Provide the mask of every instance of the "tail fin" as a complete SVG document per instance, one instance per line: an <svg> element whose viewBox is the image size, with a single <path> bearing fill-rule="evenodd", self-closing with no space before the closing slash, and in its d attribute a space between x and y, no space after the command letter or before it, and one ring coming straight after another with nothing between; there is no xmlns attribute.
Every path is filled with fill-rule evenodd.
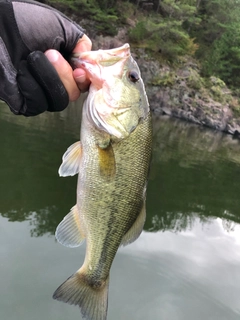
<svg viewBox="0 0 240 320"><path fill-rule="evenodd" d="M85 276L79 272L76 272L61 285L58 288L54 293L53 296L54 299L68 303L72 305L77 305L80 307L83 318L89 320L106 320L107 316L108 299L108 295L109 277L106 281L102 286L98 288L94 288L89 285L86 280Z"/></svg>

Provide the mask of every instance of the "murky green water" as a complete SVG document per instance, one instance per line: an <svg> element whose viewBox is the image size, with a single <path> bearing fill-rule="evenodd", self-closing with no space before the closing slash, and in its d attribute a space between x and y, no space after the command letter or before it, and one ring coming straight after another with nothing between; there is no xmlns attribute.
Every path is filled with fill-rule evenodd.
<svg viewBox="0 0 240 320"><path fill-rule="evenodd" d="M154 121L154 150L151 174L148 191L147 218L144 232L135 243L119 250L111 271L108 320L115 320L236 320L240 318L240 143L232 137L178 121L162 118ZM0 103L0 264L0 319L13 320L72 320L81 318L78 308L52 300L52 294L59 284L78 269L83 261L85 246L75 249L65 248L56 242L53 235L57 224L75 203L76 178L59 178L57 172L63 153L68 146L79 139L80 112L76 105L59 114L47 114L35 118L27 119L12 115L4 105Z"/></svg>

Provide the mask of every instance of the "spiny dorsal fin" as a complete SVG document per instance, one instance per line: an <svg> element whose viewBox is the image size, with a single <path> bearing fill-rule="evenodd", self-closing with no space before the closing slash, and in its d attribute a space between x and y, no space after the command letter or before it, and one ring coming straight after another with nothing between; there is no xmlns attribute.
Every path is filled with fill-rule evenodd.
<svg viewBox="0 0 240 320"><path fill-rule="evenodd" d="M99 162L99 166L100 174L102 177L106 178L107 181L112 179L115 175L116 171L116 168L115 157L112 145L111 146L111 143L105 148L98 147Z"/></svg>
<svg viewBox="0 0 240 320"><path fill-rule="evenodd" d="M68 176L72 176L78 173L79 171L79 165L81 154L81 142L79 141L70 146L64 154L62 158L62 160L63 160L58 172L60 176L64 177Z"/></svg>
<svg viewBox="0 0 240 320"><path fill-rule="evenodd" d="M81 245L85 238L83 228L80 222L80 218L76 204L71 210L64 218L60 223L57 228L56 231L55 236L58 242L67 247L76 247Z"/></svg>
<svg viewBox="0 0 240 320"><path fill-rule="evenodd" d="M143 229L146 218L146 206L145 201L144 199L144 203L139 215L136 220L132 226L124 236L122 240L121 245L125 246L135 241L140 235Z"/></svg>

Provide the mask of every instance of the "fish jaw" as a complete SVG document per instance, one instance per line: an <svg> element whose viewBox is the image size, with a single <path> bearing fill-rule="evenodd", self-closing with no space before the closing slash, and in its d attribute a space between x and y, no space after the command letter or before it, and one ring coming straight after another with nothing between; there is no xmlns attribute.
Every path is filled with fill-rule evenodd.
<svg viewBox="0 0 240 320"><path fill-rule="evenodd" d="M82 61L81 60L90 62L91 63L98 61L100 64L105 65L111 64L119 60L120 59L127 57L130 55L130 47L128 43L127 43L122 46L117 48L116 48L105 50L100 49L95 51L86 51L81 53L77 53L73 54L74 63L76 63L76 67L78 67L78 59L80 63Z"/></svg>
<svg viewBox="0 0 240 320"><path fill-rule="evenodd" d="M71 59L71 63L74 68L82 68L86 72L88 77L93 85L98 88L101 87L104 82L108 79L114 76L121 76L125 62L130 56L130 48L129 44L125 44L118 48L111 49L107 50L102 50L92 51L74 54ZM115 65L115 67L109 69L104 67L112 66Z"/></svg>
<svg viewBox="0 0 240 320"><path fill-rule="evenodd" d="M122 45L122 47L108 50L102 50L86 52L79 54L75 54L74 61L75 66L83 68L91 81L88 97L84 106L87 110L88 117L98 129L106 132L116 139L125 139L136 128L140 121L146 118L149 111L149 105L145 91L145 87L141 78L140 70L131 55L129 44ZM136 81L131 77L136 75Z"/></svg>

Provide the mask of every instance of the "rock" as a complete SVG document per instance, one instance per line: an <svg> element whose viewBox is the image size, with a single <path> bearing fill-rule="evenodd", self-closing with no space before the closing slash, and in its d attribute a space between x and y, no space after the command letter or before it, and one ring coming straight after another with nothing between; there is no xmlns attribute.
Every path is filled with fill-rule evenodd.
<svg viewBox="0 0 240 320"><path fill-rule="evenodd" d="M184 119L198 124L203 125L238 136L240 135L240 108L238 98L231 97L231 91L222 80L214 76L209 78L209 87L207 87L200 75L200 68L197 62L193 59L187 57L180 67L176 70L167 65L161 64L157 61L153 60L143 48L135 48L132 45L132 55L137 61L140 68L145 85L150 104L151 109L155 115L164 114ZM79 19L75 11L68 6L58 3L57 8L64 12L88 31L87 34L91 38L93 45L93 50L101 49L107 49L121 46L125 43L129 42L128 32L130 26L134 28L136 21L127 19L128 27L124 27L120 29L115 37L105 37L97 34L96 22L86 17ZM42 1L48 4L48 0Z"/></svg>
<svg viewBox="0 0 240 320"><path fill-rule="evenodd" d="M177 70L173 70L167 65L163 65L149 57L143 48L136 48L132 47L131 51L134 58L138 63L146 88L151 110L156 115L166 115L176 117L182 119L201 125L207 126L211 128L229 133L233 135L239 136L240 130L240 123L239 119L235 117L226 98L232 93L222 80L212 76L209 80L210 86L206 87L203 80L200 75L200 69L196 61L190 58ZM92 39L94 44L93 49L95 50L100 48L106 49L118 47L129 41L128 36L128 28L120 28L115 38L109 37L97 36Z"/></svg>
<svg viewBox="0 0 240 320"><path fill-rule="evenodd" d="M143 79L146 85L146 89L150 104L150 106L154 114L164 114L186 120L197 124L202 125L221 131L236 135L236 131L240 133L240 124L237 124L234 120L234 115L228 103L225 101L220 102L215 100L209 89L204 87L202 83L197 83L199 77L201 82L200 76L196 73L198 69L197 65L191 62L191 67L194 67L194 75L191 71L188 64L176 71L176 75L174 83L170 86L158 85L152 85L152 79L158 75L162 75L171 72L170 67L162 67L155 61L143 61L141 58L137 60L140 67ZM211 82L215 85L220 92L220 96L225 94L225 92L230 93L223 81L215 77L211 77Z"/></svg>

